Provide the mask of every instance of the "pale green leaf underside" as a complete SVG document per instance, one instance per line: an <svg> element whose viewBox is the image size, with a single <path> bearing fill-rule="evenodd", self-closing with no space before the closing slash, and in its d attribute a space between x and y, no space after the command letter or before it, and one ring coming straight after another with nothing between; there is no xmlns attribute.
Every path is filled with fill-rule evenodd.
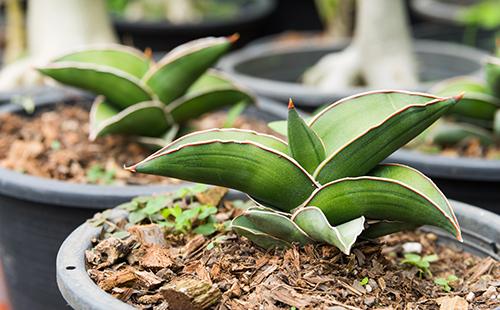
<svg viewBox="0 0 500 310"><path fill-rule="evenodd" d="M220 57L228 51L231 45L230 41L226 38L205 38L189 42L174 49L148 71L142 80L155 92L164 104L168 104L183 95L191 86L195 81L199 79L208 68L215 64Z"/></svg>
<svg viewBox="0 0 500 310"><path fill-rule="evenodd" d="M343 253L349 255L352 246L363 230L365 219L363 216L350 221L346 222L335 227L331 226L323 213L319 208L313 207L306 207L298 210L293 214L292 219L309 237L316 241L330 244L335 246L340 249Z"/></svg>
<svg viewBox="0 0 500 310"><path fill-rule="evenodd" d="M292 159L284 153L278 151L253 142L245 141L232 141L210 140L182 145L175 149L157 153L134 166L129 169L142 173L157 174L185 180L228 187L242 191L254 197L264 204L278 209L288 211L298 206L318 187L311 176Z"/></svg>
<svg viewBox="0 0 500 310"><path fill-rule="evenodd" d="M348 107L352 105L346 103L338 104L339 110L333 109L326 109L326 114L322 114L312 125L325 144L327 150L336 150L320 164L314 173L314 177L322 184L345 177L358 176L364 175L385 158L417 136L447 111L457 101L452 98L435 100L430 102L426 101L427 97L395 93L396 98L385 93L379 100L387 100L394 109L388 109L386 104L382 104L381 113L377 114L377 108L372 106L373 113L360 112L356 106L354 114L362 119L365 119L365 115L373 116L373 119L379 118L382 113L385 117L378 125L371 127L367 125L374 121L366 120L368 124L361 125L357 120L352 119L351 114L344 108L340 109L341 105ZM347 136L353 139L338 149L331 148L340 144L336 141L327 140L333 138L339 138L345 140ZM361 106L366 105L365 111L370 111L370 101L357 102ZM346 124L345 121L349 119L360 126L362 130L352 128L352 123ZM324 132L326 128L330 130L345 133L339 136ZM417 105L402 104L408 100L425 102ZM336 121L343 123L347 127L343 130L334 125ZM347 114L346 118L337 119L338 115L331 115L337 111L340 115ZM364 99L378 95L373 94L359 97ZM395 113L388 116L387 113L391 113L396 109L400 109ZM335 118L325 123L324 121L329 117ZM352 135L361 131L357 137Z"/></svg>
<svg viewBox="0 0 500 310"><path fill-rule="evenodd" d="M420 225L428 224L439 227L451 233L461 240L460 231L456 224L454 219L450 217L446 211L442 210L428 198L401 182L385 178L371 177L359 177L338 180L325 185L310 196L304 205L318 207L323 211L332 225L338 225L362 216L370 219L394 221L398 221Z"/></svg>
<svg viewBox="0 0 500 310"><path fill-rule="evenodd" d="M295 223L290 220L290 218L275 212L256 209L250 209L240 216L247 218L253 225L251 228L280 239L288 243L298 242L301 246L313 242L310 238L301 231Z"/></svg>
<svg viewBox="0 0 500 310"><path fill-rule="evenodd" d="M107 66L123 71L140 79L148 70L150 66L150 60L145 57L140 51L129 47L118 46L111 46L95 48L69 53L54 60L54 62L62 62L66 61L86 63Z"/></svg>
<svg viewBox="0 0 500 310"><path fill-rule="evenodd" d="M247 218L243 216L239 216L232 221L231 228L238 234L247 238L254 243L259 246L266 249L277 248L287 248L291 246L291 244L285 241L262 232L257 229Z"/></svg>
<svg viewBox="0 0 500 310"><path fill-rule="evenodd" d="M494 127L493 127L495 135L500 137L500 109L496 111L494 121Z"/></svg>
<svg viewBox="0 0 500 310"><path fill-rule="evenodd" d="M200 93L204 93L210 90L224 88L235 88L234 84L232 80L224 74L214 69L208 69L206 73L205 73L192 84L189 88L185 94L185 96L189 96L194 95Z"/></svg>
<svg viewBox="0 0 500 310"><path fill-rule="evenodd" d="M169 127L169 123L167 120L161 103L150 101L142 102L129 107L121 111L116 110L113 106L105 101L104 97L100 96L94 101L91 113L90 124L90 139L92 140L99 136L103 136L109 134L124 134L151 137L158 137L165 133Z"/></svg>
<svg viewBox="0 0 500 310"><path fill-rule="evenodd" d="M142 86L140 80L131 75L121 71L104 66L99 66L94 64L90 64L73 62L59 62L37 69L44 74L62 83L91 91L99 95L104 95L107 101L111 103L118 108L123 109L140 102L152 100L152 96L146 88Z"/></svg>
<svg viewBox="0 0 500 310"><path fill-rule="evenodd" d="M213 128L208 130L195 132L185 135L166 146L151 156L157 156L170 150L173 150L181 146L193 143L213 140L230 141L239 141L237 142L251 141L283 153L288 155L288 145L282 140L270 135L258 133L254 131L248 130L230 128L226 129Z"/></svg>
<svg viewBox="0 0 500 310"><path fill-rule="evenodd" d="M240 102L253 102L255 99L245 92L235 88L217 89L213 89L203 93L199 92L193 95L180 97L168 105L167 109L171 114L174 120L178 123L182 123L186 121L197 117L205 113L216 110L225 106L236 104Z"/></svg>

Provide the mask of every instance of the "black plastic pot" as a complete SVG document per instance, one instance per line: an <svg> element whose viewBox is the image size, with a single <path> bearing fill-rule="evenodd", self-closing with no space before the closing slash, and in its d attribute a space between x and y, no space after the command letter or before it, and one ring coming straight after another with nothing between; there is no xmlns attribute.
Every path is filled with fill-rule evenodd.
<svg viewBox="0 0 500 310"><path fill-rule="evenodd" d="M68 237L60 248L57 258L57 277L60 290L69 305L78 310L83 309L106 310L129 310L133 308L103 291L90 279L87 273L84 258L84 252L91 247L91 239L99 235L100 229L86 223L82 225ZM500 244L500 216L491 213L476 207L453 201L452 204L456 212L457 217L462 227L464 243L457 242L451 236L432 229L440 238L441 242L453 244L469 252L482 256L490 256L496 259L500 259L498 252ZM117 212L117 218L126 214Z"/></svg>
<svg viewBox="0 0 500 310"><path fill-rule="evenodd" d="M230 54L220 61L219 67L261 95L271 98L283 103L288 102L288 98L292 97L298 106L313 108L330 103L341 98L372 89L365 87L353 87L341 92L334 92L322 91L310 86L306 86L299 83L301 75L327 53L339 51L346 47L347 42L333 45L316 45L309 42L303 42L291 44L282 44L278 42L262 40L261 42ZM416 40L413 45L417 56L420 78L423 82L414 91L424 91L437 81L459 75L478 75L482 66L482 61L487 54L479 50L458 44L434 41Z"/></svg>
<svg viewBox="0 0 500 310"><path fill-rule="evenodd" d="M181 44L194 39L209 36L221 36L239 33L241 37L239 44L240 46L245 43L258 36L264 28L267 19L276 7L276 0L245 0L237 15L228 20L208 20L197 23L183 24L173 24L166 21L129 21L122 18L114 17L114 25L122 41L127 43L131 43L135 46L142 49L149 47L155 50L160 50L167 51Z"/></svg>
<svg viewBox="0 0 500 310"><path fill-rule="evenodd" d="M164 185L138 186L106 186L71 183L25 175L17 172L0 168L0 255L6 277L8 294L14 310L48 309L52 310L64 308L65 304L57 289L54 264L58 248L70 232L95 213L129 200L134 196L165 192L174 190L183 185L168 186ZM281 105L264 100L263 109L248 108L245 114L269 121L286 118L287 111ZM48 91L45 95L37 98L37 109L49 108L61 100L57 92ZM20 106L9 104L0 107L0 113L22 113ZM65 98L69 103L76 98Z"/></svg>
<svg viewBox="0 0 500 310"><path fill-rule="evenodd" d="M418 151L400 150L390 156L386 161L406 164L419 170L431 178L444 193L447 197L473 204L491 211L500 214L500 160L492 160L469 158L456 158L427 154Z"/></svg>

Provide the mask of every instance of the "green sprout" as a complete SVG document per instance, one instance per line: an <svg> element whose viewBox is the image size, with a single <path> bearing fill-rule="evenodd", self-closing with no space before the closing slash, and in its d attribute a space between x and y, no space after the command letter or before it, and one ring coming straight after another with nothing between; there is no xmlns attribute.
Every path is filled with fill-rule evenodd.
<svg viewBox="0 0 500 310"><path fill-rule="evenodd" d="M364 286L368 284L369 280L369 278L367 277L365 277L358 283L362 286Z"/></svg>
<svg viewBox="0 0 500 310"><path fill-rule="evenodd" d="M456 282L458 279L458 277L454 275L450 275L446 278L436 278L434 281L434 283L442 287L443 291L448 292L449 292L452 290L452 286L451 288L450 283Z"/></svg>
<svg viewBox="0 0 500 310"><path fill-rule="evenodd" d="M303 120L290 100L288 120L276 127L285 128L281 133L288 136L288 143L273 136L252 131L230 128L199 131L181 137L137 164L127 168L131 171L172 177L184 180L233 188L249 195L258 205L247 209L230 223L233 230L264 248L286 248L293 244L326 243L336 246L342 253L349 254L357 238L374 238L402 230L413 229L422 225L435 225L461 239L460 228L451 205L432 181L413 168L397 164L379 164L385 158L419 134L459 101L461 96L442 97L402 91L376 91L349 97L327 107L308 122Z"/></svg>
<svg viewBox="0 0 500 310"><path fill-rule="evenodd" d="M423 276L427 275L432 278L432 274L429 268L430 268L430 263L436 261L440 258L435 254L431 255L421 256L417 254L413 253L408 253L404 255L405 259L401 261L401 264L407 264L413 266L417 268L419 272L419 276Z"/></svg>

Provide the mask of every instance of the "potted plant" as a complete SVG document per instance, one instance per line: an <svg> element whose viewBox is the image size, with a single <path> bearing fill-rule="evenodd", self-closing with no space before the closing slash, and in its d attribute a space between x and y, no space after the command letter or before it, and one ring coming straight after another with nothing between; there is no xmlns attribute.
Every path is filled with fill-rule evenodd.
<svg viewBox="0 0 500 310"><path fill-rule="evenodd" d="M130 43L137 47L168 51L178 45L194 39L211 35L224 36L236 32L240 33L246 42L258 36L269 16L275 8L276 4L274 0L244 0L232 1L210 0L206 1L190 0L180 2L171 0L153 1L149 0L145 1L130 0L122 1L107 0L108 7L113 18L113 23L122 41Z"/></svg>
<svg viewBox="0 0 500 310"><path fill-rule="evenodd" d="M264 41L229 55L221 61L220 67L261 95L282 101L291 96L296 99L299 105L311 109L353 94L373 89L411 89L421 91L427 90L433 82L458 75L471 74L478 74L485 54L478 50L464 46L445 42L411 40L405 14L403 1L383 1L375 3L368 0L356 1L356 23L352 42L338 39L333 44L307 40L294 40L290 43L277 40ZM390 10L391 18L386 17Z"/></svg>
<svg viewBox="0 0 500 310"><path fill-rule="evenodd" d="M96 217L76 230L64 243L58 255L58 283L65 298L75 309L111 307L115 309L131 309L129 305L175 309L204 309L223 304L230 307L253 308L257 306L272 308L339 306L350 308L410 304L425 296L429 306L440 303L497 302L483 299L496 293L496 288L476 299L471 284L478 279L462 279L468 272L447 260L434 271L430 264L445 255L455 256L454 261L468 260L474 268L493 268L488 281L496 281L500 276L494 250L485 250L493 256L483 260L452 248L427 248L436 241L437 235L397 235L385 250L372 239L403 230L411 230L422 225L435 226L463 242L462 232L453 207L430 179L410 167L393 164L378 165L379 161L423 130L459 101L461 97L441 97L407 92L381 91L350 97L328 107L308 124L301 118L290 101L287 127L288 143L272 136L232 129L195 132L180 138L128 169L139 172L179 177L188 180L227 186L244 191L251 199L247 205L229 199L221 202L224 191L217 188L190 196L185 192L153 197L141 197ZM467 226L468 212L479 212L469 220L474 221L485 215L496 224L499 216L459 203L454 203ZM480 229L489 230L494 243L498 241L498 228L489 224L472 229L480 235ZM389 298L413 286L426 287L418 292L406 292L402 298ZM461 293L455 298L438 293L453 288ZM401 263L418 266L403 276ZM225 229L228 224L239 237ZM410 239L421 242L402 245ZM460 277L465 286L455 284ZM384 258L383 251L393 253ZM394 103L388 109L387 101Z"/></svg>
<svg viewBox="0 0 500 310"><path fill-rule="evenodd" d="M406 150L401 150L392 155L392 160L414 166L432 177L448 197L475 204L500 214L498 203L498 194L496 190L500 184L499 136L500 130L500 59L491 56L483 66L487 77L483 80L466 76L443 81L434 86L431 92L440 95L448 95L459 89L465 91L464 99L451 110L445 119L434 125L409 144Z"/></svg>
<svg viewBox="0 0 500 310"><path fill-rule="evenodd" d="M412 11L418 17L420 21L415 28L415 35L420 38L437 40L452 41L478 47L489 51L493 51L495 47L495 37L499 37L498 28L500 25L500 14L498 14L500 7L497 1L493 0L469 0L465 1L447 0L427 0L419 1L413 0L409 3Z"/></svg>
<svg viewBox="0 0 500 310"><path fill-rule="evenodd" d="M13 307L22 309L41 308L53 309L63 305L56 288L53 262L60 244L71 230L98 210L114 206L135 196L178 188L179 180L132 178L119 168L128 162L127 157L134 157L138 160L150 152L149 147L156 147L192 127L203 129L220 126L227 121L248 129L267 128L265 121L273 119L280 110L260 110L251 104L244 116L238 116L244 105L255 101L254 97L222 75L208 69L231 45L234 38L219 37L203 39L181 46L156 64L139 51L121 46L108 46L83 50L63 55L39 70L62 82L91 90L102 95L96 98L91 109L91 98L78 96L62 104L52 96L43 97L45 102L37 102L34 115L22 114L22 108L17 105L3 105L0 111L1 142L0 195L0 250ZM202 114L221 108L223 104L234 106L227 112L222 111L198 117ZM33 245L39 246L38 251L33 251ZM143 80L139 79L143 75L148 76Z"/></svg>

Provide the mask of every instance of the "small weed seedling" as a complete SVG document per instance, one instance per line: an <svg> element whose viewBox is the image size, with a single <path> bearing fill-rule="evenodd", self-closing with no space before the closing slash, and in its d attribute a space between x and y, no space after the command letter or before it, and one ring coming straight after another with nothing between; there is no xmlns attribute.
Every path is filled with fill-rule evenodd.
<svg viewBox="0 0 500 310"><path fill-rule="evenodd" d="M452 286L451 288L450 283L456 282L458 279L458 277L454 275L450 275L446 278L436 278L434 281L434 283L442 287L443 291L448 292L449 292L452 290Z"/></svg>
<svg viewBox="0 0 500 310"><path fill-rule="evenodd" d="M402 264L406 264L414 266L419 269L419 276L421 277L426 275L430 277L432 277L432 273L429 269L431 261L432 262L436 262L439 258L438 256L434 254L430 255L423 256L423 257L417 254L413 253L408 253L404 255L405 259L401 261Z"/></svg>

